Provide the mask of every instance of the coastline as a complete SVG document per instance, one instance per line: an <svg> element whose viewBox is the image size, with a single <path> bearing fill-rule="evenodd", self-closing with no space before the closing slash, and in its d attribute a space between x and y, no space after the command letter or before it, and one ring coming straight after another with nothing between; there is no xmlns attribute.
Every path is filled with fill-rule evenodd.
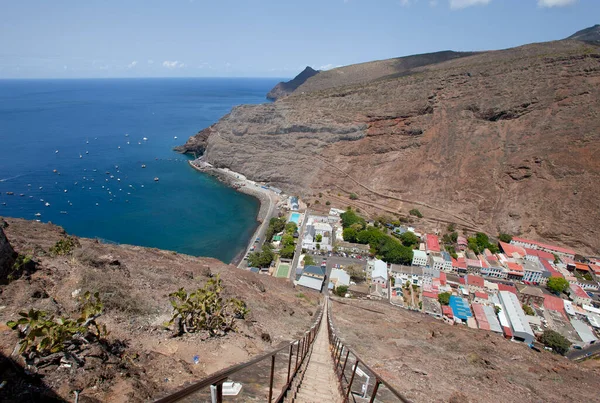
<svg viewBox="0 0 600 403"><path fill-rule="evenodd" d="M262 187L254 182L247 179L245 176L225 168L216 168L207 163L198 159L196 160L189 160L188 164L197 171L208 174L216 178L221 182L239 192L250 195L258 200L260 205L256 219L258 224L252 236L249 240L248 245L234 257L230 264L239 267L245 254L247 253L260 233L264 231L270 219L273 214L274 208L279 199L275 193Z"/></svg>

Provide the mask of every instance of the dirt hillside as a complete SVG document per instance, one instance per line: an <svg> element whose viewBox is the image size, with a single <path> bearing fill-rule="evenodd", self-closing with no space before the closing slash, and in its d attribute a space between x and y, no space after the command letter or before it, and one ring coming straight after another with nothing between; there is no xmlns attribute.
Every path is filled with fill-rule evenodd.
<svg viewBox="0 0 600 403"><path fill-rule="evenodd" d="M76 245L72 252L64 256L53 256L48 252L58 240L67 237L62 228L53 225L15 219L6 219L7 226L4 230L14 250L21 255L31 256L36 265L15 275L16 279L0 288L0 342L2 357L11 357L19 366L24 364L13 352L18 340L14 331L4 324L19 317L17 313L35 308L55 314L76 316L78 298L87 291L98 291L105 306L105 313L97 320L110 330L109 341L124 346L112 359L100 354L87 358L83 368L50 366L41 369L37 375L14 374L14 366L5 358L0 362L0 371L7 384L0 391L0 401L39 401L41 396L51 395L69 401L74 399L73 390L79 390L81 401L146 401L235 363L241 362L286 340L290 340L311 326L318 303L318 296L307 292L299 294L285 281L240 270L214 259L200 258L154 249L122 245L109 245L82 238L74 238ZM238 332L212 338L205 334L173 338L174 331L165 330L163 323L169 320L172 310L167 295L183 287L191 291L203 286L210 277L217 275L222 278L226 296L239 298L246 302L250 312L245 319L236 321ZM194 356L198 356L199 363L194 365Z"/></svg>

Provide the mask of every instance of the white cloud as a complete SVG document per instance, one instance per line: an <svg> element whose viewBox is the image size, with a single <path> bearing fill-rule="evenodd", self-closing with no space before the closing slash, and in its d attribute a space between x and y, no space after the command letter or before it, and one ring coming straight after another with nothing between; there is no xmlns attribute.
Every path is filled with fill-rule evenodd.
<svg viewBox="0 0 600 403"><path fill-rule="evenodd" d="M407 7L411 5L411 0L400 0L400 5L404 7Z"/></svg>
<svg viewBox="0 0 600 403"><path fill-rule="evenodd" d="M318 70L328 70L334 68L334 65L330 63L319 67Z"/></svg>
<svg viewBox="0 0 600 403"><path fill-rule="evenodd" d="M148 62L147 63L150 65L154 64L154 60L150 59L146 61Z"/></svg>
<svg viewBox="0 0 600 403"><path fill-rule="evenodd" d="M567 6L575 4L578 0L538 0L538 6L543 7L560 7Z"/></svg>
<svg viewBox="0 0 600 403"><path fill-rule="evenodd" d="M451 10L452 9L460 9L472 6L479 5L485 5L489 4L492 0L449 0Z"/></svg>
<svg viewBox="0 0 600 403"><path fill-rule="evenodd" d="M126 67L129 69L134 68L138 63L137 61L133 61Z"/></svg>
<svg viewBox="0 0 600 403"><path fill-rule="evenodd" d="M182 62L176 61L169 61L165 60L162 64L163 67L171 69L177 68L181 68L186 67L186 64Z"/></svg>

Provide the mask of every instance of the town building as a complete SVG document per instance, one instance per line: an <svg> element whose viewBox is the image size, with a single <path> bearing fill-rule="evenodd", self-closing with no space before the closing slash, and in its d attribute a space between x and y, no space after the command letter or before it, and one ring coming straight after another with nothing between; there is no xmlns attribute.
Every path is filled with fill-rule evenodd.
<svg viewBox="0 0 600 403"><path fill-rule="evenodd" d="M481 273L482 265L480 260L478 259L474 259L468 258L466 259L467 273L472 273L479 274Z"/></svg>
<svg viewBox="0 0 600 403"><path fill-rule="evenodd" d="M531 283L537 285L542 283L542 279L544 271L542 267L539 262L534 262L526 260L524 261L522 266L524 271L523 270L523 274L522 281L526 283Z"/></svg>
<svg viewBox="0 0 600 403"><path fill-rule="evenodd" d="M453 316L455 319L459 319L463 321L466 321L473 316L469 307L469 303L466 299L453 295L450 298L450 302L449 304L452 309Z"/></svg>
<svg viewBox="0 0 600 403"><path fill-rule="evenodd" d="M322 267L309 265L310 266L305 266L299 279L295 284L298 285L313 289L319 291L321 291L325 277L325 271Z"/></svg>
<svg viewBox="0 0 600 403"><path fill-rule="evenodd" d="M502 305L502 311L506 316L510 324L513 339L524 342L527 344L531 344L535 340L535 336L523 310L520 302L516 295L510 292L505 291L501 291L497 294Z"/></svg>
<svg viewBox="0 0 600 403"><path fill-rule="evenodd" d="M345 270L341 269L334 268L331 270L330 277L330 281L336 286L334 287L341 286L349 286L350 284L350 276Z"/></svg>
<svg viewBox="0 0 600 403"><path fill-rule="evenodd" d="M472 303L472 309L479 328L485 330L492 331L496 333L502 334L503 332L494 310L494 306L480 305L482 304Z"/></svg>
<svg viewBox="0 0 600 403"><path fill-rule="evenodd" d="M332 239L331 239L333 228L329 223L327 217L321 216L309 216L302 241L302 248L308 250L321 250L332 251Z"/></svg>
<svg viewBox="0 0 600 403"><path fill-rule="evenodd" d="M412 285L423 286L424 268L419 266L408 266L392 264L390 269L392 277L394 276L397 285L405 284L408 280Z"/></svg>
<svg viewBox="0 0 600 403"><path fill-rule="evenodd" d="M506 278L509 272L500 264L498 260L492 260L488 260L487 267L481 269L481 275L490 277L499 278Z"/></svg>
<svg viewBox="0 0 600 403"><path fill-rule="evenodd" d="M452 259L451 255L447 252L442 250L441 254L441 258L442 257L444 261L443 268L442 270L445 272L452 272L453 268L452 263Z"/></svg>
<svg viewBox="0 0 600 403"><path fill-rule="evenodd" d="M343 252L349 254L357 254L363 256L369 256L370 247L369 245L354 243L347 242L343 241L338 241L335 245L336 250L339 252Z"/></svg>
<svg viewBox="0 0 600 403"><path fill-rule="evenodd" d="M439 239L437 235L430 234L426 234L425 237L426 251L428 254L431 253L438 253L441 251L439 241Z"/></svg>
<svg viewBox="0 0 600 403"><path fill-rule="evenodd" d="M469 274L466 278L466 284L470 293L480 292L484 292L485 289L484 280L483 278L475 275Z"/></svg>
<svg viewBox="0 0 600 403"><path fill-rule="evenodd" d="M541 250L549 253L556 254L561 257L567 257L573 259L576 253L575 251L569 248L560 247L558 246L550 245L535 241L517 237L513 237L510 244L519 246L531 249Z"/></svg>
<svg viewBox="0 0 600 403"><path fill-rule="evenodd" d="M423 251L418 250L414 250L413 253L412 265L415 266L427 266L428 258L427 253Z"/></svg>
<svg viewBox="0 0 600 403"><path fill-rule="evenodd" d="M598 340L594 334L592 330L587 324L580 320L573 317L570 322L573 327L584 344L581 347L594 343Z"/></svg>
<svg viewBox="0 0 600 403"><path fill-rule="evenodd" d="M371 273L371 283L380 285L384 288L388 287L387 286L388 276L387 264L380 260L376 260Z"/></svg>
<svg viewBox="0 0 600 403"><path fill-rule="evenodd" d="M458 236L457 238L457 242L458 248L460 251L464 251L468 249L468 242L466 237L462 236Z"/></svg>
<svg viewBox="0 0 600 403"><path fill-rule="evenodd" d="M532 305L534 304L538 306L543 306L544 300L544 293L539 287L535 287L527 285L523 286L518 286L519 290L519 296L518 294L519 299L523 304Z"/></svg>
<svg viewBox="0 0 600 403"><path fill-rule="evenodd" d="M574 284L571 284L570 288L571 288L570 296L574 303L581 306L584 305L591 305L592 303L592 299L583 289L583 288L578 285Z"/></svg>
<svg viewBox="0 0 600 403"><path fill-rule="evenodd" d="M439 277L439 272L444 270L445 265L445 261L440 254L435 254L431 253L429 256L429 262L428 267L432 268L432 269L437 271L438 275L438 276L435 277Z"/></svg>
<svg viewBox="0 0 600 403"><path fill-rule="evenodd" d="M467 272L467 266L466 259L463 257L458 257L458 259L456 259L452 258L452 265L453 271L459 274L466 274Z"/></svg>

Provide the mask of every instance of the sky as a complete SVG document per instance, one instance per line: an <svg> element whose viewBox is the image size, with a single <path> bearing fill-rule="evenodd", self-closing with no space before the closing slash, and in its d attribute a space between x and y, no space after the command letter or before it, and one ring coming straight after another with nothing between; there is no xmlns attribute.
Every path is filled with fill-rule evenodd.
<svg viewBox="0 0 600 403"><path fill-rule="evenodd" d="M316 69L327 69L355 63L443 50L470 51L508 48L528 43L562 39L581 29L600 23L600 0L304 0L300 2L286 0L0 0L0 78L177 77L293 77L308 65Z"/></svg>

